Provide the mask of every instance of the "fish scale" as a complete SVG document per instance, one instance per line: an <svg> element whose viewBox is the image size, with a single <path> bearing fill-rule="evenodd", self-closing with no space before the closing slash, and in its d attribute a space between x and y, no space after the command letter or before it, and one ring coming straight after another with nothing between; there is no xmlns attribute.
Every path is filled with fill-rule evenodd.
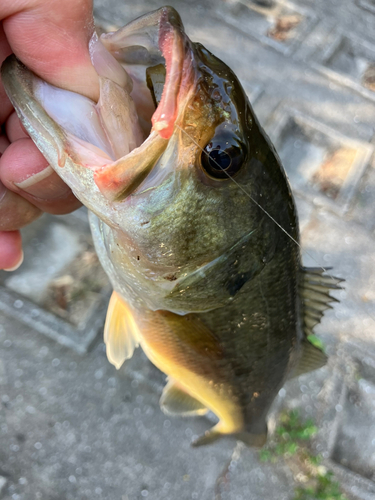
<svg viewBox="0 0 375 500"><path fill-rule="evenodd" d="M266 416L269 408L286 378L321 367L327 361L324 353L309 342L313 329L333 299L328 292L340 287L340 281L317 270L301 268L298 222L292 193L277 153L258 121L240 83L230 68L199 44L192 43L184 31L180 17L172 7L164 7L134 21L116 32L102 35L102 43L118 61L119 79L112 60L110 71L100 64L101 94L98 104L74 93L74 106L54 106L56 99L69 103L73 93L50 86L35 76L12 55L2 65L2 78L5 89L25 128L53 168L91 211L90 222L97 254L115 289L109 304L104 334L108 358L118 369L141 346L150 360L169 377L161 398L161 410L172 415L202 415L211 409L218 418L218 423L195 441L195 445L207 444L224 435L232 435L250 445L262 446L267 436ZM83 122L80 113L83 109L102 119ZM142 143L143 130L152 130ZM125 154L123 146L128 133L129 139ZM90 51L99 41L92 39Z"/></svg>

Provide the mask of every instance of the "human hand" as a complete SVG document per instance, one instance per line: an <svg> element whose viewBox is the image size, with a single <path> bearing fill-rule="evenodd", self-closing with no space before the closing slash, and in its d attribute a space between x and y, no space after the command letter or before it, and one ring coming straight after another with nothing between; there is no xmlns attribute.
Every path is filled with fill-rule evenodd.
<svg viewBox="0 0 375 500"><path fill-rule="evenodd" d="M94 29L91 0L0 0L0 63L13 52L25 65L44 80L56 86L83 94L97 101L99 94L98 77L91 63L88 48L88 43ZM21 238L19 229L36 219L43 212L62 214L75 210L80 204L68 187L51 168L22 127L0 81L0 268L9 270L20 265L23 257Z"/></svg>

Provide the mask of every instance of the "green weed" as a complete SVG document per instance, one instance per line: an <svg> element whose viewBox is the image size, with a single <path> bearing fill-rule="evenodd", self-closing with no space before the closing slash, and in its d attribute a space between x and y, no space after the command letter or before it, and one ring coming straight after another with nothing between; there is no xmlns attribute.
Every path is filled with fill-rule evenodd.
<svg viewBox="0 0 375 500"><path fill-rule="evenodd" d="M313 454L310 450L309 446L311 438L317 433L317 428L312 420L302 421L297 410L293 410L280 415L280 424L276 429L274 442L260 451L259 456L260 460L264 462L269 461L275 463L282 455L291 469L299 485L296 489L293 500L347 500L347 498L340 490L339 484L334 480L333 473L327 470L322 464L322 456Z"/></svg>

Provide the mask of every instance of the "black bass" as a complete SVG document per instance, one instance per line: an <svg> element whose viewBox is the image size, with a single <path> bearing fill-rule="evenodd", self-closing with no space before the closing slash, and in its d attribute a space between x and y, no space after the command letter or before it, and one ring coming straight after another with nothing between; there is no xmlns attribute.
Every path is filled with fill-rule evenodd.
<svg viewBox="0 0 375 500"><path fill-rule="evenodd" d="M287 376L323 366L325 355L306 340L331 300L329 288L338 288L339 280L324 275L321 270L301 268L298 222L292 193L279 159L269 139L260 126L243 89L233 72L199 43L192 43L186 35L179 14L172 7L164 7L134 21L118 31L91 38L90 49L93 64L100 78L100 100L96 103L83 96L48 85L37 77L12 56L3 63L2 76L5 88L25 128L50 164L91 212L90 223L98 255L114 287L108 310L104 336L109 360L118 368L132 355L135 347L141 345L148 358L169 377L160 401L163 412L179 415L203 415L210 409L218 418L219 422L196 441L196 445L207 443L223 435L233 435L251 445L261 446L267 437L266 416L270 406Z"/></svg>

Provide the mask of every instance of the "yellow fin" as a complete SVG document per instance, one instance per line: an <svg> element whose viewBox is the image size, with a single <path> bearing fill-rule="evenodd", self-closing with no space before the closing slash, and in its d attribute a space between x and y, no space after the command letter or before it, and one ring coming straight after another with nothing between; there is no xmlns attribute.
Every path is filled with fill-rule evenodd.
<svg viewBox="0 0 375 500"><path fill-rule="evenodd" d="M160 401L160 407L165 414L172 415L186 416L205 415L208 410L205 405L187 393L182 387L178 386L174 380L170 379L164 389Z"/></svg>
<svg viewBox="0 0 375 500"><path fill-rule="evenodd" d="M118 370L126 360L131 358L135 349L139 344L139 330L131 310L116 292L113 292L109 303L104 330L104 341L106 345L106 351L108 359Z"/></svg>
<svg viewBox="0 0 375 500"><path fill-rule="evenodd" d="M194 447L198 447L210 444L221 438L225 436L225 434L223 434L216 429L217 426L214 426L212 429L208 430L202 435L198 437L198 438L191 442L191 446Z"/></svg>
<svg viewBox="0 0 375 500"><path fill-rule="evenodd" d="M264 421L264 427L260 433L254 433L243 431L227 434L222 432L222 426L220 422L219 423L209 430L208 430L201 436L191 443L191 446L198 447L213 443L215 441L221 438L234 438L242 442L248 446L251 447L261 448L266 443L267 439L267 434L268 432L266 423Z"/></svg>

